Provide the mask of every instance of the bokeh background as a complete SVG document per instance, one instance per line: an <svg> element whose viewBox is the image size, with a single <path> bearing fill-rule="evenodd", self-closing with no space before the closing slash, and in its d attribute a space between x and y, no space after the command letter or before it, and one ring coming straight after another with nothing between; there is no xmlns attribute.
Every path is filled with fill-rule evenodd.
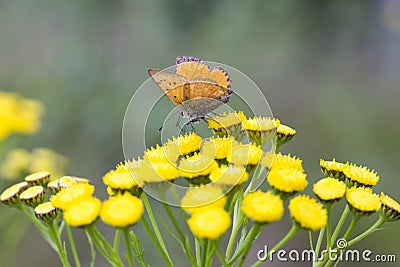
<svg viewBox="0 0 400 267"><path fill-rule="evenodd" d="M374 168L382 178L375 191L384 191L399 200L400 102L400 0L373 0L319 1L315 0L229 1L195 0L104 1L56 1L42 0L13 1L1 0L0 5L0 88L42 101L46 108L42 129L38 135L23 139L20 145L28 148L46 146L69 158L69 173L89 178L97 185L96 195L105 198L105 188L101 184L101 176L123 158L121 143L121 130L124 112L130 98L141 83L148 78L146 70L150 67L170 67L177 55L192 55L233 66L250 76L259 86L267 98L275 116L298 131L292 142L282 147L282 151L302 157L310 182L322 177L318 166L320 158L354 162ZM43 240L32 225L25 234L19 246L18 254L12 266L60 266L57 256ZM395 254L400 262L399 236L400 228L398 223L387 223L384 230L356 246L361 249L371 249L374 253ZM266 243L272 244L281 238L290 225L287 217L284 223L278 223L265 232L250 257L254 261L256 251ZM149 264L160 267L160 258L138 226ZM90 258L83 231L77 230L73 234L83 237L78 246L84 266ZM285 248L303 248L308 245L305 231L288 244ZM280 263L275 261L270 266L296 266L300 263ZM361 220L361 226L366 228L376 217ZM108 266L99 256L96 266ZM183 257L178 248L173 251L175 258ZM394 262L378 266L397 266ZM356 266L356 263L347 263L342 266ZM6 207L0 205L0 216ZM360 266L376 266L363 262ZM104 226L104 231L112 231ZM181 266L188 264L182 260Z"/></svg>

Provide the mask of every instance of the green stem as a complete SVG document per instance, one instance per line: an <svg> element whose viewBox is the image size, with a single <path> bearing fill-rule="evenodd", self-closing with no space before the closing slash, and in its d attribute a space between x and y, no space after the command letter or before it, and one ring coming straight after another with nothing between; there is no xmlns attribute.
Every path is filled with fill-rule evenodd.
<svg viewBox="0 0 400 267"><path fill-rule="evenodd" d="M142 194L142 199L144 204L151 223L152 227L160 245L162 249L163 249L168 260L168 263L172 265L172 261L169 254L166 246L163 240L161 233L159 229L155 218L148 199L146 194Z"/></svg>
<svg viewBox="0 0 400 267"><path fill-rule="evenodd" d="M336 240L336 239L340 232L343 226L350 211L349 207L347 204L341 216L337 225L331 238L331 242L329 243L329 247L331 248Z"/></svg>
<svg viewBox="0 0 400 267"><path fill-rule="evenodd" d="M242 192L243 188L234 193L238 196L234 198L238 201L236 201L234 206L233 217L233 224L231 234L228 243L225 255L226 259L228 259L231 255L233 248L234 245L241 226L243 222L244 215L241 211L241 200L240 196L243 191Z"/></svg>
<svg viewBox="0 0 400 267"><path fill-rule="evenodd" d="M74 261L76 266L79 267L81 266L80 263L79 257L77 252L73 236L71 230L70 226L67 224L65 225L67 234L70 244L71 249L73 256Z"/></svg>
<svg viewBox="0 0 400 267"><path fill-rule="evenodd" d="M48 228L51 235L57 247L57 250L60 258L62 262L64 267L69 267L71 266L68 260L67 254L61 243L61 239L56 228L56 227L53 222L49 222L51 223L48 223Z"/></svg>
<svg viewBox="0 0 400 267"><path fill-rule="evenodd" d="M93 242L93 241L90 235L89 234L85 228L85 231L88 241L90 247L91 255L91 260L90 267L94 267L95 266L96 252Z"/></svg>
<svg viewBox="0 0 400 267"><path fill-rule="evenodd" d="M369 228L364 232L358 236L348 242L347 245L348 247L353 245L360 241L369 235L378 230L378 229L386 220L386 219L382 214L377 221Z"/></svg>
<svg viewBox="0 0 400 267"><path fill-rule="evenodd" d="M124 239L127 252L127 256L126 256L130 267L134 267L134 262L133 257L131 244L129 234L129 228L127 227L123 229Z"/></svg>
<svg viewBox="0 0 400 267"><path fill-rule="evenodd" d="M254 223L245 240L243 243L244 244L243 247L244 247L242 255L237 266L240 267L242 266L249 252L251 247L257 236L258 236L262 229L263 225L262 225L258 223Z"/></svg>
<svg viewBox="0 0 400 267"><path fill-rule="evenodd" d="M310 230L308 231L309 241L310 249L313 250L314 250L313 243L312 231Z"/></svg>
<svg viewBox="0 0 400 267"><path fill-rule="evenodd" d="M354 229L360 218L360 216L358 215L354 215L349 227L345 233L343 237L344 240L348 240L347 239L350 235Z"/></svg>
<svg viewBox="0 0 400 267"><path fill-rule="evenodd" d="M327 214L327 221L326 228L327 242L326 247L328 248L331 243L331 239L332 235L331 230L331 204L327 204L326 206Z"/></svg>
<svg viewBox="0 0 400 267"><path fill-rule="evenodd" d="M111 255L109 254L113 252L111 247L106 240L102 240L102 236L100 235L99 234L97 228L93 225L91 225L85 228L87 233L91 238L96 246L102 254L112 266L118 267L122 267L123 265L120 259L115 258L113 254ZM107 251L104 241L106 242L111 249L112 250Z"/></svg>
<svg viewBox="0 0 400 267"><path fill-rule="evenodd" d="M323 239L326 227L323 227L320 231L318 237L317 243L314 251L316 256L320 255L319 254L320 249L322 244ZM313 267L314 265L317 262L313 262Z"/></svg>
<svg viewBox="0 0 400 267"><path fill-rule="evenodd" d="M96 237L100 242L108 251L110 253L114 252L113 251L113 249L111 245L110 244L94 225L92 225L91 229Z"/></svg>
<svg viewBox="0 0 400 267"><path fill-rule="evenodd" d="M344 249L349 247L355 244L360 241L374 232L386 221L385 217L381 215L379 219L369 228L364 232L347 243L345 247L341 248L336 247L335 249L338 250ZM332 264L332 260L328 259L328 255L325 255L322 261L317 265L315 266L319 267L323 266L323 265L328 267ZM359 217L360 216L355 216L352 221L353 226L349 225L349 229L354 227L357 222L359 220L354 218ZM348 230L344 236L348 237L350 234L352 230L348 231ZM343 238L346 239L345 237Z"/></svg>
<svg viewBox="0 0 400 267"><path fill-rule="evenodd" d="M211 241L213 240L209 240L209 244L208 248L206 252L207 254L206 265L207 267L211 267L213 260L215 252L216 247L214 246L214 242Z"/></svg>
<svg viewBox="0 0 400 267"><path fill-rule="evenodd" d="M289 231L281 241L277 244L270 250L268 252L265 258L266 259L268 259L270 255L271 251L276 251L280 249L283 246L292 238L296 235L301 228L297 223L293 221L291 229ZM265 261L260 260L256 262L250 267L256 267L262 264Z"/></svg>
<svg viewBox="0 0 400 267"><path fill-rule="evenodd" d="M201 267L206 267L207 265L207 260L208 252L207 254L209 244L209 240L207 239L203 239L203 245L202 254Z"/></svg>
<svg viewBox="0 0 400 267"><path fill-rule="evenodd" d="M253 191L254 189L254 185L258 179L259 179L262 172L262 168L263 168L261 164L258 164L255 169L253 174L251 178L250 184L249 185L245 191L245 195L246 194Z"/></svg>
<svg viewBox="0 0 400 267"><path fill-rule="evenodd" d="M255 237L260 233L261 229L262 229L261 224L255 223L254 223L248 234L244 240L237 249L232 257L228 262L231 266L234 262L238 261L237 260L240 256L244 256L244 254L247 254L248 250L253 242Z"/></svg>
<svg viewBox="0 0 400 267"><path fill-rule="evenodd" d="M165 262L169 267L173 267L173 264L166 252L158 241L157 238L152 230L149 225L147 221L144 216L142 216L141 221L145 229L148 234L161 255Z"/></svg>
<svg viewBox="0 0 400 267"><path fill-rule="evenodd" d="M188 244L187 240L185 236L181 230L179 225L177 221L168 204L165 203L167 202L163 202L163 205L165 209L167 214L178 234L182 244L184 252L192 266L194 266L196 265L196 261L192 251Z"/></svg>
<svg viewBox="0 0 400 267"><path fill-rule="evenodd" d="M229 265L224 256L219 246L218 240L217 242L216 240L214 244L216 251L216 253L221 262L224 267L229 267Z"/></svg>
<svg viewBox="0 0 400 267"><path fill-rule="evenodd" d="M200 245L200 241L197 237L193 237L195 238L195 250L196 258L197 266L200 266L201 264L201 258Z"/></svg>

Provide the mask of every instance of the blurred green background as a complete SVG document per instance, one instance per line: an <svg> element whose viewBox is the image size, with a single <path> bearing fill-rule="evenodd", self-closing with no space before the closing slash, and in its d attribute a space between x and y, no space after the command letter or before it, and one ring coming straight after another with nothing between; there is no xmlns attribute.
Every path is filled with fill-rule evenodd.
<svg viewBox="0 0 400 267"><path fill-rule="evenodd" d="M280 0L264 1L159 0L139 1L92 1L14 1L0 0L0 86L2 90L14 91L43 102L47 110L40 134L24 139L22 145L28 148L44 145L70 158L69 173L92 179L97 186L96 195L105 198L105 189L101 182L102 175L123 159L121 144L121 128L125 109L137 87L148 77L146 70L150 67L164 68L172 65L177 55L191 55L233 66L250 76L259 86L267 98L275 116L298 131L291 143L282 147L282 151L302 157L310 182L320 178L319 158L356 162L374 168L382 178L375 192L384 191L399 201L399 176L400 126L398 118L400 111L400 1L392 0L378 1L349 0L345 1ZM32 225L24 236L14 266L59 266L58 257L43 240ZM374 253L395 254L400 262L399 236L400 227L398 223L387 223L384 230L356 246L361 249L370 248ZM251 254L254 261L256 251L266 243L279 240L290 225L286 223L278 223L265 233ZM141 232L147 259L152 266L159 266L160 258ZM82 231L76 230L76 236L82 235L82 242L78 244L84 266L89 259L89 251ZM306 234L302 232L287 248L303 248L307 246ZM296 266L300 263L280 263L275 261L270 266ZM365 228L376 217L361 220ZM96 266L107 266L100 256ZM174 251L174 257L182 257L179 248ZM378 266L397 266L394 262ZM356 266L356 263L347 263L342 266ZM360 266L376 266L363 262ZM0 214L6 207L1 205Z"/></svg>

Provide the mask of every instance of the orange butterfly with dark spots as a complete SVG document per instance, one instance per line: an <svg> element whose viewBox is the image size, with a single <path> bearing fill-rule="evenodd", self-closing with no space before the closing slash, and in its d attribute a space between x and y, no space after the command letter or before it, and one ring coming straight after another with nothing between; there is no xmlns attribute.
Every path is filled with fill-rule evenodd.
<svg viewBox="0 0 400 267"><path fill-rule="evenodd" d="M176 58L175 73L168 72L157 69L149 69L148 72L151 77L168 97L171 101L181 109L181 113L183 117L189 118L189 123L194 123L206 118L208 114L223 104L228 102L229 98L232 93L231 86L231 79L227 71L222 67L218 66L212 69L204 62L199 58L187 56L181 56Z"/></svg>

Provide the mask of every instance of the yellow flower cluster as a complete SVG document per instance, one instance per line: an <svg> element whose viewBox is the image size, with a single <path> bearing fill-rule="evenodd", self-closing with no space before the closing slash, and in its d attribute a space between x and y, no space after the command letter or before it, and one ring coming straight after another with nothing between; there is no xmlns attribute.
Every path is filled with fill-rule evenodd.
<svg viewBox="0 0 400 267"><path fill-rule="evenodd" d="M363 166L358 166L355 164L349 162L343 163L338 162L334 159L331 161L326 161L321 158L320 163L321 169L326 178L322 179L314 184L313 190L316 196L322 201L328 203L332 203L340 199L345 196L351 211L357 216L368 215L380 210L384 217L389 221L400 219L400 205L393 199L381 193L380 197L372 192L372 187L376 185L379 180L379 176L375 171Z"/></svg>
<svg viewBox="0 0 400 267"><path fill-rule="evenodd" d="M13 93L8 92L0 91L0 122L1 120L0 129L0 141L6 139L10 134L15 133L28 134L28 135L36 133L39 130L41 117L44 111L44 108L41 103L31 99L22 98L20 95Z"/></svg>
<svg viewBox="0 0 400 267"><path fill-rule="evenodd" d="M326 177L330 177L338 179L342 181L346 181L346 182L349 187L356 186L365 186L370 187L374 186L378 183L379 179L378 175L375 171L363 166L358 166L355 164L349 162L343 163L338 162L334 159L331 161L326 161L322 159L320 161L321 170Z"/></svg>
<svg viewBox="0 0 400 267"><path fill-rule="evenodd" d="M16 148L9 151L0 165L0 176L7 180L16 180L22 176L22 177L28 173L32 173L37 172L44 170L48 171L51 175L51 177L61 177L64 173L68 162L65 156L57 153L50 149L42 147L33 149L32 152L22 148Z"/></svg>
<svg viewBox="0 0 400 267"><path fill-rule="evenodd" d="M287 197L297 192L302 191L306 187L308 183L306 179L306 175L302 166L302 161L296 157L292 157L289 155L276 154L275 156L272 156L271 153L266 153L262 160L262 165L270 168L267 178L268 183L272 186L272 188L283 196Z"/></svg>

